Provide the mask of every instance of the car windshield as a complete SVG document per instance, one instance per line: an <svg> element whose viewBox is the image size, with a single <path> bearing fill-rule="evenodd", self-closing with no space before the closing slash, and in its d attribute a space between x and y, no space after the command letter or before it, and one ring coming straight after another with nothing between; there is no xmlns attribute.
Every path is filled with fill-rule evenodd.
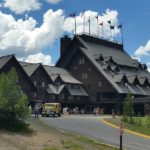
<svg viewBox="0 0 150 150"><path fill-rule="evenodd" d="M57 107L57 105L55 104L45 104L45 107Z"/></svg>

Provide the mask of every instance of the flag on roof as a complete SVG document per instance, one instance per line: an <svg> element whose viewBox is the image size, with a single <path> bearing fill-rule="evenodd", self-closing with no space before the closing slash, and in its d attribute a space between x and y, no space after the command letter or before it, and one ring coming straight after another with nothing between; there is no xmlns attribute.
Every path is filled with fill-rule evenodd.
<svg viewBox="0 0 150 150"><path fill-rule="evenodd" d="M98 13L97 16L94 17L98 20Z"/></svg>
<svg viewBox="0 0 150 150"><path fill-rule="evenodd" d="M103 22L99 24L99 25L103 26Z"/></svg>
<svg viewBox="0 0 150 150"><path fill-rule="evenodd" d="M73 17L73 19L76 15L75 11L74 13L70 13L69 16L69 17Z"/></svg>
<svg viewBox="0 0 150 150"><path fill-rule="evenodd" d="M122 28L122 24L121 24L117 26L119 27L117 28Z"/></svg>
<svg viewBox="0 0 150 150"><path fill-rule="evenodd" d="M106 22L109 22L107 23L111 24L111 20L110 20Z"/></svg>
<svg viewBox="0 0 150 150"><path fill-rule="evenodd" d="M114 29L115 26L110 26L110 29Z"/></svg>
<svg viewBox="0 0 150 150"><path fill-rule="evenodd" d="M85 9L84 9L81 15L81 18L85 13Z"/></svg>

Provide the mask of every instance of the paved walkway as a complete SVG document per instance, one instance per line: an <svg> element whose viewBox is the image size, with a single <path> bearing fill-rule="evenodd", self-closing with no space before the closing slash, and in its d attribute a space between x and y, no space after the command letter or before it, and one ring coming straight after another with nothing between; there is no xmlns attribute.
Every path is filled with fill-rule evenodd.
<svg viewBox="0 0 150 150"><path fill-rule="evenodd" d="M51 118L53 117L45 118L41 118L45 123L62 129L75 132L95 139L103 141L103 142L117 146L119 146L119 129L113 128L107 125L102 122L102 119L110 116L98 117L100 116L86 115L76 115L78 116L72 115L68 115L70 116L63 116L59 118ZM150 139L143 138L132 134L126 133L124 133L123 138L123 147L129 150L150 150Z"/></svg>

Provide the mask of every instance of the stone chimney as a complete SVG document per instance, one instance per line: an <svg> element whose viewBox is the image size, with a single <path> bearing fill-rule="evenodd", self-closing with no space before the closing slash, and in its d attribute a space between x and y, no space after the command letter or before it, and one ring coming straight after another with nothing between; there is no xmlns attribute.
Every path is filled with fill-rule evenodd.
<svg viewBox="0 0 150 150"><path fill-rule="evenodd" d="M71 39L72 38L68 37L68 35L65 35L65 36L61 38L60 43L60 51L61 49L60 55L62 56L63 55L70 44L71 43Z"/></svg>

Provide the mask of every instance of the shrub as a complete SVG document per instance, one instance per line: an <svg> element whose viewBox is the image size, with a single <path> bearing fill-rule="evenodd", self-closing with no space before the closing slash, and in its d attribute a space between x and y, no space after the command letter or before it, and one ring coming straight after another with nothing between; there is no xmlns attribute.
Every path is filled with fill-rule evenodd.
<svg viewBox="0 0 150 150"><path fill-rule="evenodd" d="M23 122L23 120L27 117L28 113L27 98L26 94L24 94L20 86L19 85L18 81L18 77L15 69L14 68L10 70L7 75L5 74L0 75L0 127L5 127L7 128L15 125L16 127L17 123Z"/></svg>

